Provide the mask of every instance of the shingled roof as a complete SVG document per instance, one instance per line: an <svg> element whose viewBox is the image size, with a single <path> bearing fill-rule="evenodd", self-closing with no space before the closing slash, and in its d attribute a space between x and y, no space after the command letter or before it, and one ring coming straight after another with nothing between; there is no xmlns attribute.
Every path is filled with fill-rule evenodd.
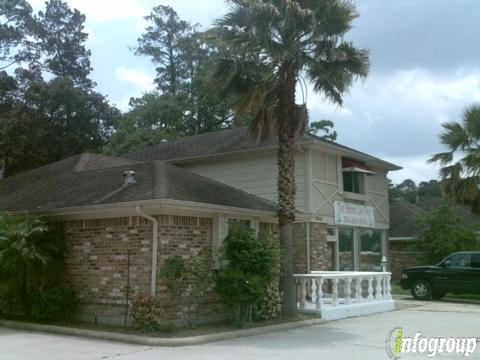
<svg viewBox="0 0 480 360"><path fill-rule="evenodd" d="M444 206L451 206L454 214L464 220L466 224L480 231L480 218L476 215L472 213L468 207L462 206L452 203L449 199L442 197L435 197L423 200L416 204L412 204L404 200L396 200L390 203L389 207L390 219L390 225L389 236L392 238L413 238L421 234L427 227L419 223L416 219L417 217Z"/></svg>
<svg viewBox="0 0 480 360"><path fill-rule="evenodd" d="M167 141L124 156L127 159L142 161L148 161L161 160L171 162L204 157L250 151L257 149L264 149L277 146L278 142L277 137L273 136L267 139L256 141L248 134L247 128L243 127L235 128L206 133ZM309 133L306 133L296 139L296 143L300 145L307 144L318 144L336 148L340 151L347 152L362 159L368 159L381 164L390 170L400 169L399 167L383 160L345 146L332 141L327 140Z"/></svg>
<svg viewBox="0 0 480 360"><path fill-rule="evenodd" d="M262 211L276 211L276 204L264 199L208 178L160 161L141 162L102 155L86 153L62 160L0 181L0 209L10 211L28 211L57 209L157 199L168 199ZM136 184L124 185L123 171L135 171Z"/></svg>

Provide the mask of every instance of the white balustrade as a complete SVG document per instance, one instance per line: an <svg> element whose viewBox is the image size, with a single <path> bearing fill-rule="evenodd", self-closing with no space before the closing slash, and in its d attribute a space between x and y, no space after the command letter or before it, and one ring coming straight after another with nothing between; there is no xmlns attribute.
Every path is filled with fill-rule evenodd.
<svg viewBox="0 0 480 360"><path fill-rule="evenodd" d="M390 282L391 278L391 273L387 272L335 272L324 271L320 272L313 272L309 274L298 274L294 275L297 286L297 291L298 307L299 311L317 313L323 318L330 320L356 316L366 315L379 312L390 311L394 309L394 303L392 299Z"/></svg>

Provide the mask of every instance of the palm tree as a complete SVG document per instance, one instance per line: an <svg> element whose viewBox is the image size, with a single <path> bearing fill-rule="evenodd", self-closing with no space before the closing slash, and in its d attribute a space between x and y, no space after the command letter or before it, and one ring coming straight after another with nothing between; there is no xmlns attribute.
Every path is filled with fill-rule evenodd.
<svg viewBox="0 0 480 360"><path fill-rule="evenodd" d="M443 124L444 131L440 135L441 143L447 146L448 151L436 154L428 161L431 163L438 163L442 166L439 173L442 180L445 193L458 203L462 204L469 205L474 213L480 214L480 106L472 106L466 110L463 116L462 122L448 122Z"/></svg>
<svg viewBox="0 0 480 360"><path fill-rule="evenodd" d="M30 314L32 296L50 281L52 281L56 271L60 269L63 262L65 244L60 233L49 228L41 217L28 215L0 215L0 290L8 292L9 296L21 301L26 317Z"/></svg>
<svg viewBox="0 0 480 360"><path fill-rule="evenodd" d="M368 51L356 48L350 43L343 40L344 34L350 30L352 22L357 16L354 5L347 0L232 0L229 12L217 22L209 34L211 39L231 50L231 56L218 62L214 76L222 93L233 98L236 115L250 119L249 131L257 139L269 137L274 130L278 138L278 210L281 243L285 254L282 266L283 311L288 314L296 312L293 276L292 243L292 225L295 219L295 164L294 160L295 138L304 132L308 123L308 114L304 96L303 103L297 105L296 98L297 85L300 85L304 95L306 91L306 79L313 85L313 89L335 103L342 105L342 95L347 92L357 77L366 77L369 69Z"/></svg>

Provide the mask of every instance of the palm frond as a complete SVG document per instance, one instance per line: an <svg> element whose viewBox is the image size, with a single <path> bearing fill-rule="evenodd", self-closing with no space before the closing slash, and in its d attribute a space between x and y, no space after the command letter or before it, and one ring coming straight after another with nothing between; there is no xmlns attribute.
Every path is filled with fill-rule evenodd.
<svg viewBox="0 0 480 360"><path fill-rule="evenodd" d="M462 164L464 169L465 175L470 176L475 175L479 175L480 173L480 154L479 150L475 148L476 149L466 149L466 153L467 155L465 156L460 160Z"/></svg>
<svg viewBox="0 0 480 360"><path fill-rule="evenodd" d="M449 122L442 124L444 131L440 135L440 139L442 143L448 146L451 151L455 151L464 149L465 147L469 146L470 142L470 137L466 130L462 126L459 122Z"/></svg>
<svg viewBox="0 0 480 360"><path fill-rule="evenodd" d="M443 166L448 164L452 162L453 160L453 152L442 152L444 153L439 153L435 154L429 159L426 161L429 163L439 163Z"/></svg>
<svg viewBox="0 0 480 360"><path fill-rule="evenodd" d="M479 186L480 182L478 177L468 177L457 180L454 185L454 195L456 200L461 203L467 203L473 199L477 198L479 195Z"/></svg>
<svg viewBox="0 0 480 360"><path fill-rule="evenodd" d="M443 167L439 170L439 174L442 179L446 181L446 180L454 182L454 183L461 179L463 171L463 167L462 167L461 163L455 163L455 164L448 166Z"/></svg>
<svg viewBox="0 0 480 360"><path fill-rule="evenodd" d="M463 122L465 131L469 134L470 137L476 140L480 140L480 106L473 106L468 108L465 112L463 116Z"/></svg>

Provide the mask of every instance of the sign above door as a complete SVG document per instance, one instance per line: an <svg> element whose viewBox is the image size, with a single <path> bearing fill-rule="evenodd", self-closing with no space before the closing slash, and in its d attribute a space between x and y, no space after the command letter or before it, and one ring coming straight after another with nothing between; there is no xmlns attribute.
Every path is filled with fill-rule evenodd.
<svg viewBox="0 0 480 360"><path fill-rule="evenodd" d="M334 214L335 224L340 225L373 228L375 223L374 220L374 209L373 207L338 201L334 201Z"/></svg>

